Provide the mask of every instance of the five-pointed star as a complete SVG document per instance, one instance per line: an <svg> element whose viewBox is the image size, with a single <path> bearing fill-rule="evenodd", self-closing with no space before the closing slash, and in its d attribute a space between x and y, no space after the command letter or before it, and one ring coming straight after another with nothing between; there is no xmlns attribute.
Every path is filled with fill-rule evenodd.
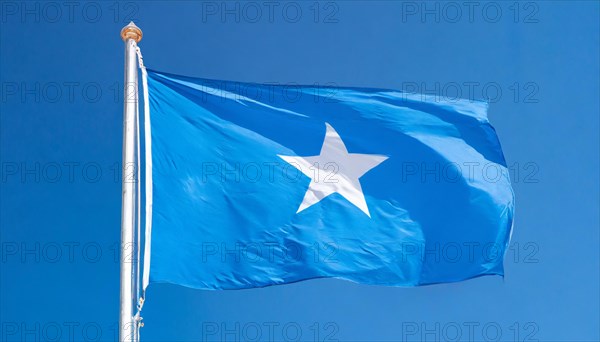
<svg viewBox="0 0 600 342"><path fill-rule="evenodd" d="M370 217L370 213L359 181L360 177L387 159L387 156L366 154L349 153L340 137L333 127L326 123L326 135L319 155L306 157L277 155L283 160L295 167L307 176L311 178L311 182L297 213L302 211L319 202L326 197L334 193L338 193Z"/></svg>

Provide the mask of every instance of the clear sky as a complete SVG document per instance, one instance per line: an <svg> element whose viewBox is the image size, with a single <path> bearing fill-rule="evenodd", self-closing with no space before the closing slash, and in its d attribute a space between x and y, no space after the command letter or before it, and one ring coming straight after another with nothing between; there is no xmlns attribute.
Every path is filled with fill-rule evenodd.
<svg viewBox="0 0 600 342"><path fill-rule="evenodd" d="M112 2L55 2L45 3L4 1L0 4L1 154L0 212L1 236L0 290L1 341L68 340L114 341L118 317L119 267L116 257L120 235L121 184L118 172L122 146L123 45L118 32L132 18L145 33L141 45L147 67L167 72L211 79L386 88L490 100L489 116L498 133L511 171L516 197L514 233L505 261L506 277L484 277L459 283L412 288L392 288L359 285L339 280L323 279L253 290L227 291L201 291L168 284L151 285L144 311L143 341L256 340L350 341L481 340L599 341L599 84L600 8L598 1L496 2L398 2L393 1L301 2L194 2L190 1Z"/></svg>

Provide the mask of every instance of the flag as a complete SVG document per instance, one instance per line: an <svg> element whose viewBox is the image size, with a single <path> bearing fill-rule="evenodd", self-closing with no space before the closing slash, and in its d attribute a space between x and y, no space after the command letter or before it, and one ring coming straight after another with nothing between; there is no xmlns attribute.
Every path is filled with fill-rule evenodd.
<svg viewBox="0 0 600 342"><path fill-rule="evenodd" d="M496 134L487 117L487 102L440 98L391 90L285 84L257 84L192 78L148 70L148 83L152 156L147 166L152 170L152 227L147 239L150 283L167 282L200 289L235 289L259 287L325 277L343 279L363 284L410 286L459 281L485 275L503 275L503 256L510 239L514 206L514 197L505 160Z"/></svg>

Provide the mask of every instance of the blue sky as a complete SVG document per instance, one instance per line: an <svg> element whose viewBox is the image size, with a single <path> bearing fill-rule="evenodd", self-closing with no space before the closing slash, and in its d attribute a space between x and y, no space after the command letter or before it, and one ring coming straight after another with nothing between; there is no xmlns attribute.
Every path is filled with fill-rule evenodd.
<svg viewBox="0 0 600 342"><path fill-rule="evenodd" d="M500 2L396 2L392 1L304 2L180 2L4 2L0 6L1 154L0 222L1 226L0 307L2 341L33 340L115 340L118 311L119 266L116 257L120 235L120 168L122 140L123 45L118 32L132 18L145 33L141 45L147 67L172 73L213 79L386 88L490 100L489 116L498 133L509 165L517 201L513 239L505 260L506 277L484 277L460 283L412 288L392 288L359 285L339 280L323 279L253 290L229 291L203 291L165 284L151 285L144 311L143 341L245 340L260 335L260 340L346 341L481 340L599 341L599 85L600 7L597 1Z"/></svg>

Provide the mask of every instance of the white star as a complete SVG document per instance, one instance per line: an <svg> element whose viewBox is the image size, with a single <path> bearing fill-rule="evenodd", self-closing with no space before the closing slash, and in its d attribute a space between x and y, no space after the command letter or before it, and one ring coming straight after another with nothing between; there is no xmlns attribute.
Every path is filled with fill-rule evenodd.
<svg viewBox="0 0 600 342"><path fill-rule="evenodd" d="M334 193L338 193L370 217L369 212L359 179L363 175L387 159L387 156L366 154L349 153L340 137L333 127L326 123L326 135L319 155L306 157L277 155L283 160L295 167L307 176L311 178L311 182L297 213L302 211L319 202L326 197Z"/></svg>

